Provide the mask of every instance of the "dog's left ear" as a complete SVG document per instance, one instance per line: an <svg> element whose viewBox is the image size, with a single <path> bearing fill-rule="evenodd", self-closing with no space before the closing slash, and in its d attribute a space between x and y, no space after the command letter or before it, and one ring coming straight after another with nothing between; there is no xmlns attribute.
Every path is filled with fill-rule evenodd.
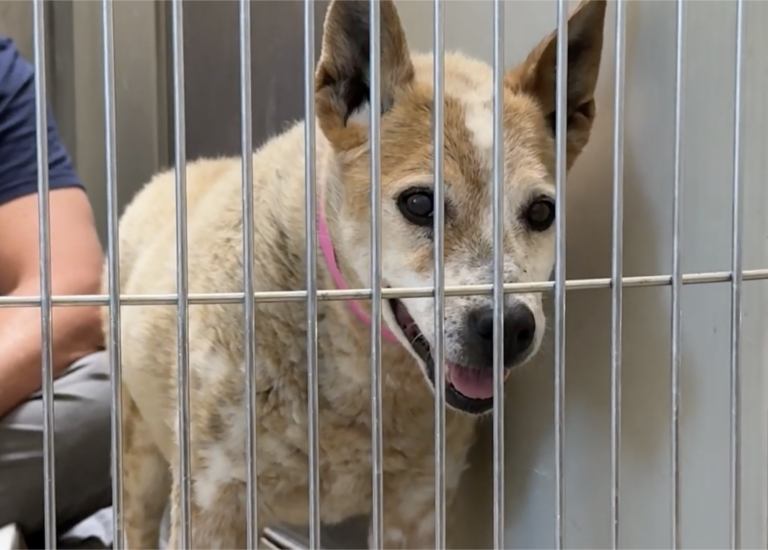
<svg viewBox="0 0 768 550"><path fill-rule="evenodd" d="M366 141L368 132L368 118L366 114L370 107L370 0L333 0L328 9L325 21L322 50L315 78L316 102L316 114L322 130L335 148L348 149ZM393 0L380 0L380 67L381 105L377 106L384 115L395 101L399 93L408 88L414 79L414 73L406 38ZM357 113L364 115L352 117Z"/></svg>
<svg viewBox="0 0 768 550"><path fill-rule="evenodd" d="M568 43L567 47L568 59L566 91L567 111L567 161L569 167L587 143L596 112L594 96L602 54L606 0L582 0L570 17L567 24ZM509 71L505 77L505 84L515 92L521 92L534 96L540 104L554 135L556 122L556 96L557 32L553 30L529 55L521 65Z"/></svg>

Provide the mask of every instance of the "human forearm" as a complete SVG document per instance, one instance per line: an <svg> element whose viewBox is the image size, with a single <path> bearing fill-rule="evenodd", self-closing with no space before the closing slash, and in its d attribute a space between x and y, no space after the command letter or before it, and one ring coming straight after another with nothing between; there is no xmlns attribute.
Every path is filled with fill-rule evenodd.
<svg viewBox="0 0 768 550"><path fill-rule="evenodd" d="M20 308L0 308L0 418L42 387L42 351L40 308L24 307ZM98 307L54 307L52 314L52 366L55 378L77 359L98 349L103 344ZM21 285L10 294L19 296L33 296L39 294L39 282L33 281ZM76 282L53 290L55 294L70 294L98 292L94 289L82 289Z"/></svg>

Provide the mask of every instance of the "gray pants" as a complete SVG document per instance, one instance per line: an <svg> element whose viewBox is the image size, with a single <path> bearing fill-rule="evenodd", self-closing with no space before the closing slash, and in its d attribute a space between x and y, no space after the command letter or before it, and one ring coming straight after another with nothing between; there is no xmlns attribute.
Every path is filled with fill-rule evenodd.
<svg viewBox="0 0 768 550"><path fill-rule="evenodd" d="M111 504L111 479L110 472L111 390L107 352L96 352L74 363L54 381L55 449L55 483L58 535L100 509ZM28 538L37 539L44 530L43 435L43 395L39 392L0 420L0 527L16 522Z"/></svg>

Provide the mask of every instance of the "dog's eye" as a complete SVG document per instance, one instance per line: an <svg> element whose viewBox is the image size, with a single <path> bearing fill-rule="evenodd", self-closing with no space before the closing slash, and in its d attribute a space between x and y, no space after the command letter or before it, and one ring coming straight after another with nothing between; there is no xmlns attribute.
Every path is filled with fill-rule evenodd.
<svg viewBox="0 0 768 550"><path fill-rule="evenodd" d="M421 226L433 226L433 195L431 191L423 189L407 190L398 197L398 207L405 218L413 224Z"/></svg>
<svg viewBox="0 0 768 550"><path fill-rule="evenodd" d="M533 231L545 231L551 226L554 221L555 215L555 209L554 202L549 199L540 199L531 203L528 207L525 213L526 222Z"/></svg>

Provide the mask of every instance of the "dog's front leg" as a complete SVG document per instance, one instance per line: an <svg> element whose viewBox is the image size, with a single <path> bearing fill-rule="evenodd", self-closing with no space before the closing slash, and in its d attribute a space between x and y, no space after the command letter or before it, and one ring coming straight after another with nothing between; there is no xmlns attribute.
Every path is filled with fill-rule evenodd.
<svg viewBox="0 0 768 550"><path fill-rule="evenodd" d="M385 484L384 497L383 530L381 549L420 549L435 548L435 513L434 485L431 479L421 482L408 479L393 483L389 485ZM447 508L450 508L456 492L456 488L446 488L445 498ZM368 548L376 550L381 548L374 548L372 536L373 523L370 525L368 540Z"/></svg>
<svg viewBox="0 0 768 550"><path fill-rule="evenodd" d="M191 533L190 548L181 549L180 496L180 488L178 482L178 476L174 474L173 494L171 510L171 529L168 546L168 550L234 550L246 548L245 484L239 481L216 482L212 479L207 479L204 473L198 475L193 486L191 504Z"/></svg>

